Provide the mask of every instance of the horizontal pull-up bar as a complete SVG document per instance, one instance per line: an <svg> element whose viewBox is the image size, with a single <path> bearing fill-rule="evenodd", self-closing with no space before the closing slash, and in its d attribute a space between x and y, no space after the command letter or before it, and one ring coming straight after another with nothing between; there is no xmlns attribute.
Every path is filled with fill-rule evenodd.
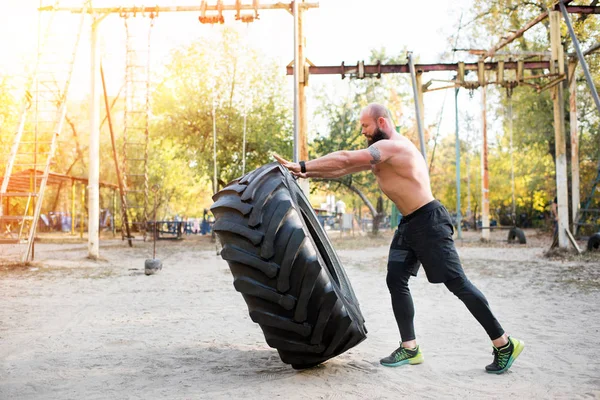
<svg viewBox="0 0 600 400"><path fill-rule="evenodd" d="M186 6L158 6L122 7L89 8L77 7L61 7L47 6L38 8L39 11L66 11L74 13L101 13L105 14L110 13L152 13L177 12L190 12L217 11L221 10L226 11L253 11L256 9L264 10L277 9L292 10L293 3L285 3L280 2L269 4L260 4L256 6L252 4L208 5ZM298 7L307 9L320 7L318 3L309 3L299 2Z"/></svg>
<svg viewBox="0 0 600 400"><path fill-rule="evenodd" d="M567 12L573 14L600 14L600 6L584 6L574 5L572 6L566 6Z"/></svg>
<svg viewBox="0 0 600 400"><path fill-rule="evenodd" d="M385 65L381 64L369 65L364 65L362 62L357 65L346 65L342 63L340 66L312 66L308 67L308 73L315 75L340 74L345 75L355 74L359 71L364 72L364 76L369 75L375 75L387 73L410 73L409 64L389 64ZM436 64L415 64L415 71L420 72L447 71L456 71L459 67L459 63L440 63ZM524 70L543 69L550 69L550 61L526 61L522 63ZM519 62L504 62L504 69L515 70L519 69ZM499 62L484 62L484 70L497 70ZM464 69L478 71L478 62L472 63L464 63ZM287 66L287 75L293 75L293 66Z"/></svg>

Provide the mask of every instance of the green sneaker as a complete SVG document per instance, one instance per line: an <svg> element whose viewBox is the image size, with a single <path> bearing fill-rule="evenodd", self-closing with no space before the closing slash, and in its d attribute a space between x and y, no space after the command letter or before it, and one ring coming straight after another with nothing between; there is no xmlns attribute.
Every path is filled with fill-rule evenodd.
<svg viewBox="0 0 600 400"><path fill-rule="evenodd" d="M509 343L501 348L493 347L493 352L494 358L493 362L485 367L487 373L499 374L503 373L509 369L515 360L520 354L524 348L525 344L523 341L509 337Z"/></svg>
<svg viewBox="0 0 600 400"><path fill-rule="evenodd" d="M420 351L419 345L413 349L405 348L401 346L392 353L391 355L380 360L381 364L388 367L394 367L409 364L413 365L422 363L425 359Z"/></svg>

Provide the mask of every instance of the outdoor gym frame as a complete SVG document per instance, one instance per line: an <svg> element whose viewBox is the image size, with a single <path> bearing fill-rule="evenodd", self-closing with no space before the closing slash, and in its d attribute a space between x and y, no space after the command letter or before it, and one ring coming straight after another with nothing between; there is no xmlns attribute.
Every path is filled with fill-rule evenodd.
<svg viewBox="0 0 600 400"><path fill-rule="evenodd" d="M536 90L551 89L554 102L554 116L556 151L556 172L559 226L559 247L567 248L568 212L567 171L564 117L561 105L564 97L561 82L574 75L576 63L574 59L570 62L569 70L565 70L565 59L560 37L560 13L562 12L597 107L600 112L600 102L569 20L568 13L589 14L600 14L600 7L591 6L569 5L573 0L557 1L551 9L543 13L481 55L478 63L429 64L413 65L411 55L408 64L398 65L365 65L361 61L355 66L337 66L321 67L307 64L304 54L304 36L302 30L302 18L304 10L318 7L318 3L295 2L260 5L254 0L252 5L244 5L238 0L235 5L223 5L222 1L218 0L215 5L208 5L203 0L200 6L191 6L96 8L91 9L42 7L39 11L52 11L87 12L94 16L91 41L91 85L90 128L89 215L89 256L98 258L98 222L99 210L98 191L99 169L99 94L99 59L97 40L97 24L110 13L129 13L198 12L202 13L200 22L213 23L223 23L222 11L237 11L237 19L244 21L240 14L242 10L253 11L258 18L258 9L287 9L294 17L294 64L287 67L287 75L294 75L294 161L308 158L306 134L307 128L305 89L310 74L330 74L353 75L358 78L389 73L412 73L416 107L421 145L421 151L425 155L423 135L423 92L439 89L428 89L432 82L422 85L422 73L434 71L456 71L457 75L454 83L446 88L482 89L483 138L482 153L482 222L483 228L489 228L489 199L487 153L487 138L485 93L487 84L499 84L510 89L518 85L533 85L526 81L535 78L550 78L548 83ZM549 16L550 21L551 41L551 57L542 61L491 62L485 60L494 56L502 48L521 36L528 30ZM575 144L572 149L573 196L573 214L579 209L579 182L577 132L572 125L571 140ZM536 76L525 76L525 70L548 69L549 73ZM477 70L478 81L465 81L465 71ZM516 80L504 80L504 70L515 70ZM496 71L496 81L488 81L486 71ZM576 120L576 109L571 102L571 121ZM489 229L482 229L482 238L489 238ZM571 97L575 97L575 83L571 86ZM217 12L211 17L206 16L206 11ZM457 182L461 178L457 172Z"/></svg>
<svg viewBox="0 0 600 400"><path fill-rule="evenodd" d="M486 86L490 84L498 84L510 90L519 85L532 86L540 92L547 89L551 90L554 107L554 121L556 150L556 178L559 225L558 233L559 247L568 248L568 194L566 144L563 103L564 98L562 81L570 79L570 105L572 168L572 210L574 227L580 206L578 131L577 133L575 68L578 60L581 65L598 111L600 114L600 101L583 55L597 50L600 46L594 45L584 53L581 50L570 21L569 13L580 14L600 14L600 7L594 6L569 5L573 0L559 0L552 7L529 22L522 28L503 39L489 50L475 52L481 56L477 63L455 63L421 64L413 65L412 54L408 54L408 64L366 65L362 61L354 65L326 66L310 66L306 73L315 75L330 74L341 74L342 79L347 75L360 79L367 77L379 77L386 73L410 73L412 78L420 145L422 154L426 158L424 142L423 122L423 93L427 91L462 87L473 90L481 87L482 99L482 238L489 239L489 175L487 157ZM546 18L550 19L550 59L539 61L486 61L507 45ZM428 89L432 82L422 85L422 73L435 71L456 71L456 77L450 86L433 89ZM570 36L576 51L576 57L571 56L569 60L569 68L565 71L565 56L561 42L560 29L561 12L568 28ZM465 81L465 71L477 71L477 81ZM549 70L543 75L525 76L525 70ZM515 80L504 80L504 70L515 70ZM542 86L532 84L527 80L549 78L548 82ZM460 156L457 148L457 187L460 187ZM457 198L457 223L460 228L461 215L459 195ZM486 75L488 71L496 71L496 81L490 81ZM295 71L288 65L286 74L290 75Z"/></svg>
<svg viewBox="0 0 600 400"><path fill-rule="evenodd" d="M98 8L90 7L60 7L48 6L39 8L39 12L56 12L87 13L93 16L91 27L90 112L90 125L88 207L88 257L99 258L99 147L100 127L99 118L101 89L100 82L100 58L98 42L98 24L110 14L129 15L148 15L155 19L160 13L171 12L200 12L199 22L204 23L224 23L223 11L236 11L236 20L247 23L259 18L258 10L287 10L294 18L294 70L299 72L294 74L294 161L308 158L306 103L305 89L308 75L304 53L303 16L306 10L319 7L318 3L299 1L284 3L261 4L258 0L253 0L251 4L242 4L242 0L236 0L235 4L225 5L222 0L217 0L214 5L209 5L206 0L202 0L198 6L155 6ZM305 182L303 189L308 190ZM250 16L247 11L253 12Z"/></svg>

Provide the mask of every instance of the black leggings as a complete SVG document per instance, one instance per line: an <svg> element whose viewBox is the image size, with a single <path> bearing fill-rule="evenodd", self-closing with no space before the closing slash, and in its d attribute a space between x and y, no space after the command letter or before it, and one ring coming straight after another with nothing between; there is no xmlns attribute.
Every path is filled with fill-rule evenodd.
<svg viewBox="0 0 600 400"><path fill-rule="evenodd" d="M504 332L498 321L494 316L484 295L463 275L445 282L445 286L463 302L472 314L482 326L492 340L496 339L502 336ZM405 273L399 274L392 271L388 271L387 280L387 284L391 294L393 310L400 332L403 342L416 339L413 322L415 313L414 306L408 283L410 277L410 273Z"/></svg>

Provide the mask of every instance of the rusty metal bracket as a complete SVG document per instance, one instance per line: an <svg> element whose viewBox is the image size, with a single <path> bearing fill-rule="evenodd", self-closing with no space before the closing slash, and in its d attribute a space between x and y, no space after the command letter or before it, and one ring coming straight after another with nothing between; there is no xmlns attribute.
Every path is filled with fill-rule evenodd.
<svg viewBox="0 0 600 400"><path fill-rule="evenodd" d="M542 86L537 89L538 93L540 93L557 85L566 79L566 74L559 74L558 77L552 80L548 83L546 85Z"/></svg>

